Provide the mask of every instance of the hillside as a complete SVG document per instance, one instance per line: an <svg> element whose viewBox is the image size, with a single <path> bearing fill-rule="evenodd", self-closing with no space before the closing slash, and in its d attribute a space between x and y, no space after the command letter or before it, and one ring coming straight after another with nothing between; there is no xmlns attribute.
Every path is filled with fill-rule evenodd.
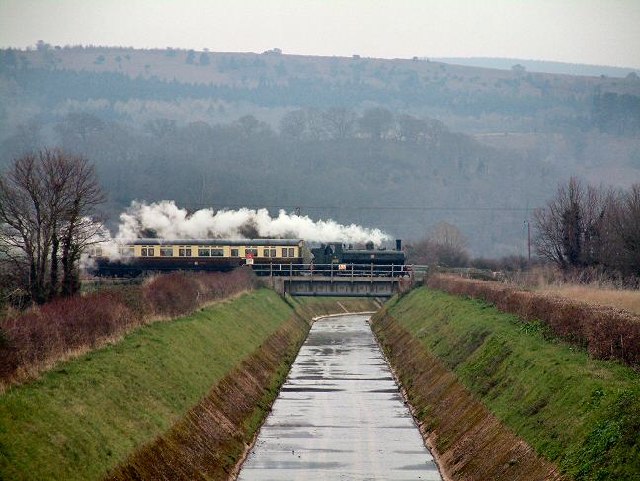
<svg viewBox="0 0 640 481"><path fill-rule="evenodd" d="M523 254L523 221L554 192L557 183L575 174L591 181L627 186L640 176L640 80L632 76L625 78L582 77L468 67L418 60L294 56L274 50L260 54L89 47L57 48L42 43L36 51L0 51L0 120L1 124L0 165L40 145L57 145L85 155L97 164L100 176L111 198L107 209L113 225L119 212L133 199L154 200L169 198L188 208L245 206L293 209L299 207L304 214L379 227L400 238L419 238L441 219L459 226L470 239L470 246L476 255Z"/></svg>
<svg viewBox="0 0 640 481"><path fill-rule="evenodd" d="M476 67L506 70L511 70L514 66L519 65L523 66L527 71L534 72L569 75L592 76L597 77L602 76L623 78L638 72L639 68L630 68L595 65L577 64L561 62L511 58L473 57L468 58L462 57L444 57L431 59L439 62Z"/></svg>

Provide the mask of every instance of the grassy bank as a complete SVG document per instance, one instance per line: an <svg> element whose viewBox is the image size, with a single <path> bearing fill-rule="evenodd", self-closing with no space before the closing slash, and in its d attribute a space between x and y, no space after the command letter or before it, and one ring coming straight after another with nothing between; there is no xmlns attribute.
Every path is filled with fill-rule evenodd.
<svg viewBox="0 0 640 481"><path fill-rule="evenodd" d="M106 478L113 481L169 479L190 481L198 479L215 480L228 480L230 474L236 470L249 443L266 417L310 327L309 322L297 315L293 315L255 351L214 386L205 397L165 433L136 451Z"/></svg>
<svg viewBox="0 0 640 481"><path fill-rule="evenodd" d="M420 288L387 307L385 315L392 319L426 350L454 374L456 378L501 421L534 448L537 453L556 464L563 473L577 480L631 480L640 477L640 377L636 371L612 361L600 361L589 357L585 351L553 339L542 324L524 323L514 316L502 313L482 301L465 299L443 293ZM420 415L428 419L430 409L453 409L453 406L429 406L428 401ZM447 438L439 440L446 451Z"/></svg>
<svg viewBox="0 0 640 481"><path fill-rule="evenodd" d="M489 303L503 312L515 315L526 321L541 321L555 336L573 344L578 348L585 348L591 356L600 359L616 359L636 368L640 368L640 317L627 311L607 306L589 304L571 299L522 290L501 283L473 280L447 275L435 275L428 278L427 285L432 288L460 296L466 296Z"/></svg>
<svg viewBox="0 0 640 481"><path fill-rule="evenodd" d="M15 312L0 321L0 392L7 386L31 380L41 372L52 368L58 363L88 352L121 337L142 325L172 317L187 315L212 302L228 298L256 287L256 279L251 271L243 268L227 273L184 273L178 272L156 276L139 285L119 286L83 295L56 299L41 306L35 306L25 311Z"/></svg>
<svg viewBox="0 0 640 481"><path fill-rule="evenodd" d="M137 447L149 442L167 430L204 396L238 364L252 353L292 315L292 308L271 291L260 290L197 312L193 315L170 322L146 326L127 336L117 344L100 349L75 360L62 363L35 382L10 389L0 397L0 479L14 480L29 479L98 479L124 460Z"/></svg>

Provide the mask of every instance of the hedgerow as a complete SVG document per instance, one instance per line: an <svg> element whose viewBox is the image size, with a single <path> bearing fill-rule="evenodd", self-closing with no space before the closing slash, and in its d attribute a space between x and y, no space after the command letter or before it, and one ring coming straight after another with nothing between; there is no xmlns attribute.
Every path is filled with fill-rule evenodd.
<svg viewBox="0 0 640 481"><path fill-rule="evenodd" d="M451 276L434 275L427 282L427 286L453 294L466 296L482 300L493 305L501 311L511 313L526 321L541 321L548 326L555 335L562 339L587 349L590 355L599 359L617 359L631 366L640 366L640 318L626 311L606 306L595 306L564 298L560 298L516 289L499 283L466 279Z"/></svg>
<svg viewBox="0 0 640 481"><path fill-rule="evenodd" d="M0 381L7 384L30 377L59 361L79 352L85 352L123 335L138 326L164 318L187 314L208 302L218 300L255 287L256 279L250 270L239 269L229 273L175 273L158 276L141 285L114 288L79 296L58 299L30 310L12 315L0 321Z"/></svg>

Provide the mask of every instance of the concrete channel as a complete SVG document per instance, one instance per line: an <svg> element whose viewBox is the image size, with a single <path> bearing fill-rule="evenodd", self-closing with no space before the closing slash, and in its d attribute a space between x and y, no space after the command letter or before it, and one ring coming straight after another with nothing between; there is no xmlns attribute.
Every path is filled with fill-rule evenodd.
<svg viewBox="0 0 640 481"><path fill-rule="evenodd" d="M239 481L302 480L442 480L438 470L406 406L367 321L369 315L344 315L322 318L315 322L263 427L239 474Z"/></svg>

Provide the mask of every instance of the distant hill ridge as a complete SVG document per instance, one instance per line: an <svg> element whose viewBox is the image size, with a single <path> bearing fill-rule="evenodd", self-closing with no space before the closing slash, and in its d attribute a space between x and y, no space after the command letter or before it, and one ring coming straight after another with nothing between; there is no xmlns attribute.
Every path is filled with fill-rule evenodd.
<svg viewBox="0 0 640 481"><path fill-rule="evenodd" d="M521 65L528 71L533 72L555 74L562 74L578 76L601 76L623 78L632 73L638 73L640 68L607 66L597 65L568 63L553 61L507 58L481 57L436 57L429 60L451 64L473 67L477 67L504 70L509 70L515 65Z"/></svg>
<svg viewBox="0 0 640 481"><path fill-rule="evenodd" d="M630 68L605 67L530 60L478 58L433 58L393 59L362 57L318 56L287 54L276 48L262 53L242 52L220 52L168 48L162 49L145 49L93 46L54 47L46 43L30 50L0 49L0 62L5 68L10 66L56 70L64 69L73 71L116 72L132 77L156 77L160 80L251 88L263 84L282 86L298 80L321 80L333 84L367 85L377 88L407 89L422 84L438 87L446 81L448 89L455 91L475 91L511 93L513 80L528 74L535 84L552 82L544 87L545 95L563 96L580 84L578 94L594 89L640 95L640 83L630 79L623 83L618 80L636 71ZM509 71L516 64L522 65L526 70ZM539 91L518 94L541 95Z"/></svg>

